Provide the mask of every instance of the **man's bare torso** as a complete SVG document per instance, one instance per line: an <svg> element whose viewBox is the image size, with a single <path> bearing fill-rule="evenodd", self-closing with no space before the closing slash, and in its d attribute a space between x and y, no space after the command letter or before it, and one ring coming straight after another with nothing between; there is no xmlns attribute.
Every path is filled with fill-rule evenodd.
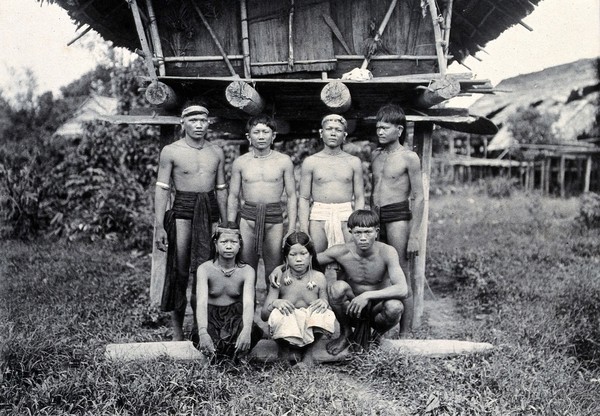
<svg viewBox="0 0 600 416"><path fill-rule="evenodd" d="M377 150L372 161L373 183L373 188L372 195L374 205L381 206L404 201L409 198L411 191L410 180L408 172L408 158L411 151L403 149L394 153L387 153L381 150Z"/></svg>
<svg viewBox="0 0 600 416"><path fill-rule="evenodd" d="M312 170L312 186L311 193L313 201L324 203L342 203L352 201L354 193L353 178L354 180L354 171L350 163L354 156L344 153L334 156L325 155L320 152L306 159L304 163L308 163L308 167Z"/></svg>
<svg viewBox="0 0 600 416"><path fill-rule="evenodd" d="M340 264L344 270L346 277L345 279L352 289L356 296L367 291L378 290L390 286L387 268L382 251L384 244L375 241L372 253L365 257L359 256L353 243L348 243L344 245L343 249L340 247L341 252L336 256L336 262Z"/></svg>
<svg viewBox="0 0 600 416"><path fill-rule="evenodd" d="M276 203L281 201L281 196L284 189L284 178L286 162L286 157L278 152L273 152L273 154L269 159L254 158L251 152L237 158L240 165L241 183L244 200L257 203Z"/></svg>
<svg viewBox="0 0 600 416"><path fill-rule="evenodd" d="M202 149L196 149L189 146L182 139L168 146L172 167L171 177L175 185L175 189L180 191L195 192L208 192L214 189L217 172L220 160L218 151L216 146L207 142Z"/></svg>

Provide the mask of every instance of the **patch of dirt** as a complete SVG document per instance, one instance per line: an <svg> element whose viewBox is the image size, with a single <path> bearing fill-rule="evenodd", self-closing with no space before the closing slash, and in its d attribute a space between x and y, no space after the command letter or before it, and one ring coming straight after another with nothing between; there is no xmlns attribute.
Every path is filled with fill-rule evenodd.
<svg viewBox="0 0 600 416"><path fill-rule="evenodd" d="M450 339L455 338L460 331L461 319L456 309L456 304L454 299L447 294L442 296L438 296L434 299L426 299L424 302L424 317L423 321L424 325L427 329L428 338L443 339Z"/></svg>

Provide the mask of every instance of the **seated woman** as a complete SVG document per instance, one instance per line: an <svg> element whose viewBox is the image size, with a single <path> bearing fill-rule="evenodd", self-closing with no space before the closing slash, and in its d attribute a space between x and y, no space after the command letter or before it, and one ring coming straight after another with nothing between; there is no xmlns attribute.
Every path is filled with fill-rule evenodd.
<svg viewBox="0 0 600 416"><path fill-rule="evenodd" d="M286 284L278 288L270 287L268 294L261 312L261 317L264 321L268 321L271 336L279 345L279 358L287 360L291 359L290 349L300 353L302 362L308 365L314 364L313 348L323 332L334 333L335 315L329 307L325 276L314 268L318 267L314 245L309 236L303 232L294 232L285 239L283 250L284 266L283 279Z"/></svg>
<svg viewBox="0 0 600 416"><path fill-rule="evenodd" d="M262 331L253 322L255 298L254 294L255 280L255 272L252 267L240 262L239 257L243 243L238 227L235 223L228 222L225 226L219 226L211 241L212 259L199 266L197 270L197 308L196 312L199 329L199 349L206 353L232 358L237 355L249 352L262 337Z"/></svg>

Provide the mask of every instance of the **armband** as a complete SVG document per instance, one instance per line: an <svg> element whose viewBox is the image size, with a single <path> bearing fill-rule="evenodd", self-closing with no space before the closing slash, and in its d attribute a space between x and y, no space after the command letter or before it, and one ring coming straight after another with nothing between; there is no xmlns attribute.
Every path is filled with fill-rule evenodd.
<svg viewBox="0 0 600 416"><path fill-rule="evenodd" d="M223 190L227 189L227 184L219 184L215 186L215 189L218 190Z"/></svg>
<svg viewBox="0 0 600 416"><path fill-rule="evenodd" d="M308 197L306 197L302 195L299 196L299 197L305 200L310 201L310 196Z"/></svg>
<svg viewBox="0 0 600 416"><path fill-rule="evenodd" d="M169 190L170 188L171 187L167 184L162 182L157 181L156 184L156 186L160 188L165 190Z"/></svg>

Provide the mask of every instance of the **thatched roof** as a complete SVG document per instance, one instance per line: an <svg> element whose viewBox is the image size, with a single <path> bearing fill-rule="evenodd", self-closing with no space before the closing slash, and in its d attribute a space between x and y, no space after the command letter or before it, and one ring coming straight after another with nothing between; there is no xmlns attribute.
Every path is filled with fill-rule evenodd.
<svg viewBox="0 0 600 416"><path fill-rule="evenodd" d="M57 136L70 138L75 137L81 137L84 132L83 126L85 122L93 121L104 117L108 115L113 115L117 114L118 104L118 99L111 97L101 96L93 94L84 101L76 111L72 118L68 120L58 128L54 135Z"/></svg>
<svg viewBox="0 0 600 416"><path fill-rule="evenodd" d="M596 59L585 59L544 69L540 71L521 75L504 80L496 86L497 94L484 96L475 102L469 109L471 113L486 116L502 128L490 143L488 150L504 149L509 146L513 140L506 126L507 119L522 108L534 107L542 113L546 113L556 116L553 128L558 137L566 142L573 142L580 136L590 132L597 127L600 89L600 60Z"/></svg>
<svg viewBox="0 0 600 416"><path fill-rule="evenodd" d="M453 0L453 7L452 28L450 40L450 52L457 60L462 61L466 56L474 54L491 40L495 39L508 28L517 24L525 17L532 12L541 0ZM104 38L113 42L115 46L125 47L133 51L140 46L131 12L125 0L36 0L40 2L55 3L67 11L70 17L77 22L83 24L88 24ZM420 8L421 0L404 0L412 3L412 8ZM439 0L438 4L443 10L450 0Z"/></svg>

